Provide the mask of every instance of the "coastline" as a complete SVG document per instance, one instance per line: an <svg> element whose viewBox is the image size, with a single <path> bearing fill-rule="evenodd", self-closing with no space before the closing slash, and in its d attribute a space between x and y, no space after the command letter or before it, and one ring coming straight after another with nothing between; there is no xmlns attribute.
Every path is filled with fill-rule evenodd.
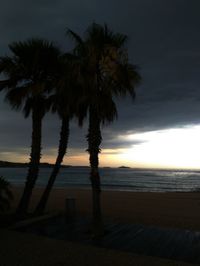
<svg viewBox="0 0 200 266"><path fill-rule="evenodd" d="M129 223L144 224L165 227L188 229L200 231L200 193L194 192L140 192L118 191L106 191L102 191L102 209L105 220L107 219L115 221L119 221ZM91 216L92 214L91 190L87 189L69 188L54 188L51 193L47 207L47 212L56 211L64 211L65 207L65 200L68 196L76 199L76 206L78 214L87 216ZM34 209L40 197L43 190L42 188L36 187L33 192L30 210ZM12 186L15 199L12 205L14 209L17 205L24 187L17 186Z"/></svg>

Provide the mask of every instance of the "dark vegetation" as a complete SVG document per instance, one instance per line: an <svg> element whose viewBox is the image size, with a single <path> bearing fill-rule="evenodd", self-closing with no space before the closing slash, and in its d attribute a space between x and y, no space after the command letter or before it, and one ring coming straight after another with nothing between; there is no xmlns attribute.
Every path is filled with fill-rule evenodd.
<svg viewBox="0 0 200 266"><path fill-rule="evenodd" d="M10 186L10 183L5 180L1 175L0 177L0 211L1 213L6 211L6 210L10 209L10 203L12 199L13 201L13 197Z"/></svg>

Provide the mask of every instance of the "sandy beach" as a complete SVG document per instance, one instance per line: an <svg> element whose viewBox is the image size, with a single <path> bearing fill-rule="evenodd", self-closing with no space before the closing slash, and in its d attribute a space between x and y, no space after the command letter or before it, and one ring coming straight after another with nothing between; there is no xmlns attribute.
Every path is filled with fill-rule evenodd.
<svg viewBox="0 0 200 266"><path fill-rule="evenodd" d="M84 244L84 243L65 241L42 236L2 229L0 232L1 237L0 244L0 260L5 266L16 265L49 265L55 266L60 265L97 265L95 266L112 265L118 266L129 265L178 265L192 265L189 263L185 263L178 259L168 260L167 257L160 257L155 253L142 253L135 251L135 253L116 250L109 248L100 248ZM196 192L191 193L177 192L162 193L154 192L103 191L102 192L102 209L104 220L115 223L119 222L144 225L149 225L158 227L186 229L200 231L200 193ZM49 215L55 211L65 211L65 204L66 198L74 198L76 201L76 207L78 215L92 217L92 210L91 189L65 188L54 188L51 193L46 210ZM29 211L34 210L40 198L44 188L34 188ZM15 199L12 204L12 211L17 206L23 191L23 187L19 187L13 186L12 188ZM199 246L199 241L196 245L194 253ZM181 250L182 244L179 245ZM147 254L154 256L142 255Z"/></svg>
<svg viewBox="0 0 200 266"><path fill-rule="evenodd" d="M79 265L92 266L132 266L136 265L141 266L183 266L196 265L194 264L148 256L144 256L125 252L82 245L77 243L70 242L43 237L30 234L26 234L18 232L4 230L0 230L0 265L3 266L50 266L67 266L65 265L75 266Z"/></svg>
<svg viewBox="0 0 200 266"><path fill-rule="evenodd" d="M104 191L102 192L102 208L105 219L115 220L125 222L146 224L147 225L154 225L164 227L183 228L185 229L200 230L200 193L157 193L135 192ZM65 205L65 199L68 197L72 197L76 199L77 212L81 215L91 216L92 205L91 204L91 191L83 189L60 189L54 188L48 201L47 211L64 211ZM31 209L33 209L38 201L42 192L42 188L36 188L33 193L31 205ZM17 204L22 191L22 187L13 187L15 198L13 208Z"/></svg>
<svg viewBox="0 0 200 266"><path fill-rule="evenodd" d="M179 261L170 260L154 257L139 255L131 253L93 247L65 241L52 239L34 235L5 230L1 230L0 253L0 265L25 265L49 265L75 265L97 265L101 266L106 265L161 265L195 265ZM153 193L102 191L102 206L105 219L109 218L110 220L134 223L140 223L165 227L182 228L200 230L200 193ZM91 191L80 189L54 189L51 194L47 208L47 212L58 211L64 211L65 205L65 199L73 196L76 200L77 212L81 215L91 216ZM42 192L41 187L34 190L31 206L33 210ZM12 207L15 208L19 200L22 191L22 187L13 187L13 191L15 196L15 200Z"/></svg>

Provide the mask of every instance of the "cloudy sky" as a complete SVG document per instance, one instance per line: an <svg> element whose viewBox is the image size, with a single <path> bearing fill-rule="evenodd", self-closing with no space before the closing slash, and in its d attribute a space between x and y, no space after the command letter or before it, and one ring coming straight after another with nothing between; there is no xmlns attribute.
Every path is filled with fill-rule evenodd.
<svg viewBox="0 0 200 266"><path fill-rule="evenodd" d="M72 45L71 41L66 38L64 30L68 27L82 34L89 24L94 21L98 23L106 23L115 31L129 35L128 46L130 61L138 65L143 79L142 84L137 89L137 96L134 102L129 99L118 100L119 119L111 125L102 128L103 137L101 161L101 166L119 166L123 164L142 167L177 167L200 168L200 157L198 153L200 146L200 45L200 0L87 0L83 1L79 0L37 0L33 1L25 0L1 0L0 19L0 30L1 34L0 51L1 55L9 54L8 45L11 41L24 40L30 37L40 37L52 40L63 49L69 49ZM22 114L12 111L7 104L3 102L3 95L0 94L0 160L21 161L28 160L31 131L30 121L23 118ZM71 134L68 155L65 160L66 164L88 165L88 157L85 151L87 144L85 140L87 129L87 123L82 129L78 128L74 120L71 125ZM60 122L56 116L47 115L44 122L43 145L43 161L54 162L58 140Z"/></svg>

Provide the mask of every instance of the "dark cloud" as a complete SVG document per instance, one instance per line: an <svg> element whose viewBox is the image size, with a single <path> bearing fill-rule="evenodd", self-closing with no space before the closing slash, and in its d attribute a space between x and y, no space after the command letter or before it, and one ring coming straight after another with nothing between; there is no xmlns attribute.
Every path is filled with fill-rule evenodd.
<svg viewBox="0 0 200 266"><path fill-rule="evenodd" d="M67 26L80 33L94 20L99 23L108 23L114 30L127 34L130 40L128 45L130 61L139 66L143 81L141 85L137 90L137 97L134 103L128 99L117 100L119 111L119 120L103 129L104 147L111 148L123 148L128 144L115 139L117 135L166 128L181 126L200 123L200 33L200 18L199 14L200 6L199 0L175 0L171 1L165 0L108 0L87 0L83 1L79 0L68 1L62 0L55 1L51 0L30 1L26 0L7 0L1 1L0 18L0 30L1 34L0 51L1 55L9 52L7 46L10 42L36 36L53 40L58 43L63 49L70 48L72 44L64 35ZM1 151L12 150L29 147L31 131L30 121L23 119L21 114L10 110L8 106L2 100L3 96L0 96L0 143ZM48 115L44 122L44 135L43 146L51 148L57 147L60 123L56 116ZM70 147L74 149L85 149L87 144L84 138L87 132L87 125L80 131L75 120L72 124Z"/></svg>

